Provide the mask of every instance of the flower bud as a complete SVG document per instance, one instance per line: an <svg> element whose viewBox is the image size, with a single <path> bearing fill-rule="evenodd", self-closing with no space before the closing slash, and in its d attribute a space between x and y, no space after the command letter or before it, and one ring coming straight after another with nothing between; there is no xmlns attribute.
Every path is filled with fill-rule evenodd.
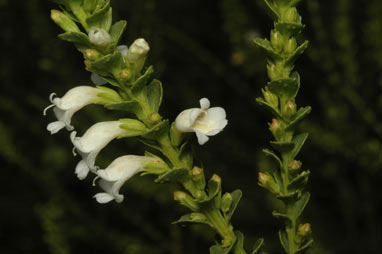
<svg viewBox="0 0 382 254"><path fill-rule="evenodd" d="M298 235L304 237L308 236L312 231L311 232L311 227L309 223L304 223L306 224L300 224L300 225L297 232Z"/></svg>
<svg viewBox="0 0 382 254"><path fill-rule="evenodd" d="M232 204L233 200L232 196L229 192L225 193L222 197L221 204L221 210L225 213L227 213L229 210Z"/></svg>
<svg viewBox="0 0 382 254"><path fill-rule="evenodd" d="M187 207L193 211L197 211L199 210L199 206L198 205L192 197L186 193L181 191L175 191L174 194L174 200L178 201L181 204Z"/></svg>
<svg viewBox="0 0 382 254"><path fill-rule="evenodd" d="M100 47L105 48L112 42L112 39L110 35L105 29L96 27L92 27L89 32L88 34L90 42L95 45Z"/></svg>
<svg viewBox="0 0 382 254"><path fill-rule="evenodd" d="M134 63L138 72L141 70L144 64L147 55L150 48L148 44L143 38L139 38L138 40L137 38L129 48L127 53L126 58L129 63Z"/></svg>
<svg viewBox="0 0 382 254"><path fill-rule="evenodd" d="M205 188L206 183L205 178L203 171L203 169L199 167L195 166L194 166L192 170L192 179L195 184L196 188L198 188L200 190L204 190Z"/></svg>
<svg viewBox="0 0 382 254"><path fill-rule="evenodd" d="M264 173L260 172L259 171L258 176L259 185L267 189L271 192L275 194L277 194L280 192L280 188L277 184L274 179L269 173Z"/></svg>
<svg viewBox="0 0 382 254"><path fill-rule="evenodd" d="M161 116L156 112L153 112L149 114L149 119L153 122L155 123L160 121L161 120Z"/></svg>
<svg viewBox="0 0 382 254"><path fill-rule="evenodd" d="M285 11L283 16L282 21L292 23L301 23L301 18L297 11L298 10L294 7L292 7Z"/></svg>
<svg viewBox="0 0 382 254"><path fill-rule="evenodd" d="M275 94L271 93L268 89L262 89L262 91L265 101L269 103L269 104L275 108L279 107L278 106L278 98Z"/></svg>
<svg viewBox="0 0 382 254"><path fill-rule="evenodd" d="M273 135L276 140L280 140L282 135L283 131L281 127L280 122L276 119L273 118L271 124L269 124L269 128Z"/></svg>
<svg viewBox="0 0 382 254"><path fill-rule="evenodd" d="M288 166L289 170L292 172L298 172L301 168L302 165L301 161L293 160L293 162L292 160Z"/></svg>
<svg viewBox="0 0 382 254"><path fill-rule="evenodd" d="M124 81L127 81L131 79L132 78L132 74L130 70L128 69L122 69L120 73L119 74L120 79Z"/></svg>
<svg viewBox="0 0 382 254"><path fill-rule="evenodd" d="M274 49L279 52L282 51L284 42L284 39L281 33L277 31L273 30L271 30L270 41L271 39L271 44Z"/></svg>
<svg viewBox="0 0 382 254"><path fill-rule="evenodd" d="M100 52L94 49L86 49L84 52L85 59L89 60L90 61L95 61L99 59L102 55Z"/></svg>
<svg viewBox="0 0 382 254"><path fill-rule="evenodd" d="M295 103L291 101L288 101L282 108L282 112L284 116L288 119L292 118L295 115L296 111L296 107L297 107Z"/></svg>
<svg viewBox="0 0 382 254"><path fill-rule="evenodd" d="M295 38L293 37L291 37L284 46L284 52L288 54L292 54L295 50L297 47L297 43Z"/></svg>
<svg viewBox="0 0 382 254"><path fill-rule="evenodd" d="M276 68L275 64L268 64L267 67L267 73L270 80L272 81L280 78L280 74L278 70Z"/></svg>
<svg viewBox="0 0 382 254"><path fill-rule="evenodd" d="M71 20L68 16L61 12L57 10L51 10L51 19L65 31L68 32L80 32L80 30L73 20Z"/></svg>

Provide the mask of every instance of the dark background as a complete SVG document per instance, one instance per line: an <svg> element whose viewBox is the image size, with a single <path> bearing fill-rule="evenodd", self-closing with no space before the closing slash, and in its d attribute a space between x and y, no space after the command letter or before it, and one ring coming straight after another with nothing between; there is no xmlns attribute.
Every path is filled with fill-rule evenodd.
<svg viewBox="0 0 382 254"><path fill-rule="evenodd" d="M98 205L92 197L100 189L92 186L90 178L79 182L73 172L79 157L73 158L68 132L62 131L52 137L46 130L46 125L54 119L52 111L44 118L41 111L49 104L48 96L52 91L61 96L70 88L79 85L90 85L89 73L85 71L81 54L69 43L61 41L57 36L62 31L49 19L50 9L59 7L49 1L30 0L26 1L0 0L0 83L0 156L1 160L0 229L0 253L91 253L176 254L207 253L214 237L213 231L203 226L180 227L170 224L187 211L172 200L172 192L180 186L154 184L150 176L134 178L126 183L122 190L126 200L121 204ZM306 28L298 41L309 40L311 45L295 65L302 78L302 86L296 102L301 106L312 105L312 114L300 125L300 131L308 131L311 135L299 156L304 168L312 170L309 186L311 200L303 216L303 222L311 222L315 243L308 254L353 253L377 253L381 250L382 156L382 63L381 0L340 0L334 1L306 0L299 7ZM266 82L266 55L251 42L254 37L268 37L273 17L262 0L160 0L135 0L121 1L113 0L114 20L127 19L128 27L122 42L129 44L136 38L143 37L150 43L151 49L147 63L155 66L155 77L163 82L165 95L160 114L172 120L183 109L197 106L200 97L208 97L213 105L226 108L229 124L224 131L196 150L208 177L217 172L222 178L224 189L229 192L241 187L244 196L232 221L235 228L246 234L246 245L250 248L258 237L265 237L267 250L271 253L282 253L276 232L282 224L270 215L279 204L269 193L257 185L257 172L274 166L260 151L272 138L266 127L272 116L254 102ZM103 166L121 154L143 154L144 147L132 138L112 142L99 156L98 163ZM81 132L98 121L118 117L99 107L90 106L75 115L73 121Z"/></svg>

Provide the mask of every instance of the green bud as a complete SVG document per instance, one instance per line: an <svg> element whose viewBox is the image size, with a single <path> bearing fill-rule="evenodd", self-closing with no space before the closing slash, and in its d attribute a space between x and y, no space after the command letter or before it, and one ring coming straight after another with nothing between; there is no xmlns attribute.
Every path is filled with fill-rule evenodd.
<svg viewBox="0 0 382 254"><path fill-rule="evenodd" d="M288 101L282 108L282 112L284 116L288 119L290 119L295 115L296 111L296 107L297 107L295 103L291 101Z"/></svg>
<svg viewBox="0 0 382 254"><path fill-rule="evenodd" d="M306 224L300 224L299 228L298 229L297 234L300 236L305 237L311 234L312 230L311 232L311 227L309 223L304 223Z"/></svg>
<svg viewBox="0 0 382 254"><path fill-rule="evenodd" d="M280 78L280 74L278 70L277 70L275 65L273 64L268 64L267 67L267 73L270 80L272 81Z"/></svg>
<svg viewBox="0 0 382 254"><path fill-rule="evenodd" d="M194 221L207 221L207 219L205 215L201 213L191 213L190 215L190 219Z"/></svg>
<svg viewBox="0 0 382 254"><path fill-rule="evenodd" d="M127 81L131 79L132 78L132 74L130 70L128 69L122 69L120 73L119 74L120 79L124 81Z"/></svg>
<svg viewBox="0 0 382 254"><path fill-rule="evenodd" d="M293 162L292 160L288 166L289 170L292 172L298 172L301 168L302 165L301 161L293 160Z"/></svg>
<svg viewBox="0 0 382 254"><path fill-rule="evenodd" d="M147 133L147 127L140 121L135 119L131 119L125 118L127 119L120 119L121 123L120 128L127 130L127 133L119 137L119 138L124 137L138 136Z"/></svg>
<svg viewBox="0 0 382 254"><path fill-rule="evenodd" d="M269 173L264 173L260 172L259 171L258 176L259 185L266 189L275 194L278 194L280 191L280 186L278 185L277 184L274 179Z"/></svg>
<svg viewBox="0 0 382 254"><path fill-rule="evenodd" d="M196 166L194 166L192 170L192 179L195 184L196 188L198 188L200 190L204 190L206 185L206 182L204 174L203 169Z"/></svg>
<svg viewBox="0 0 382 254"><path fill-rule="evenodd" d="M174 194L174 200L178 201L181 204L187 207L191 210L194 211L199 211L199 207L195 200L189 195L186 193L182 191L175 191Z"/></svg>
<svg viewBox="0 0 382 254"><path fill-rule="evenodd" d="M55 9L51 10L51 19L66 32L81 32L77 25L76 25L74 21L73 21L67 16L63 13L57 10L53 10Z"/></svg>
<svg viewBox="0 0 382 254"><path fill-rule="evenodd" d="M157 112L153 112L149 114L149 119L154 123L155 123L159 122L162 118Z"/></svg>
<svg viewBox="0 0 382 254"><path fill-rule="evenodd" d="M282 15L282 21L286 22L295 23L301 23L301 17L298 13L296 8L295 7L291 7L293 8L290 8L283 13L285 15Z"/></svg>
<svg viewBox="0 0 382 254"><path fill-rule="evenodd" d="M221 203L221 207L220 207L223 212L226 213L228 212L232 204L233 200L232 196L229 192L225 193L222 197Z"/></svg>
<svg viewBox="0 0 382 254"><path fill-rule="evenodd" d="M282 51L284 43L284 39L281 33L275 30L271 30L271 34L270 37L272 47L277 51L280 52Z"/></svg>
<svg viewBox="0 0 382 254"><path fill-rule="evenodd" d="M281 139L283 132L282 128L279 121L276 119L272 119L272 123L270 125L269 123L269 128L271 132L276 140L281 140Z"/></svg>
<svg viewBox="0 0 382 254"><path fill-rule="evenodd" d="M99 59L101 56L102 58L102 54L98 51L94 49L87 49L84 51L84 55L85 59L89 60L90 61L95 61Z"/></svg>
<svg viewBox="0 0 382 254"><path fill-rule="evenodd" d="M219 184L221 184L221 177L216 174L213 174L213 175L210 180L217 182Z"/></svg>
<svg viewBox="0 0 382 254"><path fill-rule="evenodd" d="M294 52L297 47L297 42L295 38L293 37L291 38L285 43L284 48L284 52L288 54L290 54L294 53Z"/></svg>
<svg viewBox="0 0 382 254"><path fill-rule="evenodd" d="M268 89L262 89L262 91L265 101L269 103L269 104L275 108L279 107L278 106L278 98L275 94L271 93Z"/></svg>

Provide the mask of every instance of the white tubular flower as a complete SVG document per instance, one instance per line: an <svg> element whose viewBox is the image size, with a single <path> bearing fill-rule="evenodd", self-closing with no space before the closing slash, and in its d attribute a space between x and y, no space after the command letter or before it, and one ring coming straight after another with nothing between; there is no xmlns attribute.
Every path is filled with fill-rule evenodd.
<svg viewBox="0 0 382 254"><path fill-rule="evenodd" d="M175 127L181 132L195 132L198 139L198 143L201 145L205 144L209 140L209 136L213 136L221 132L228 123L226 119L226 113L224 109L220 107L216 107L210 108L210 101L206 98L200 99L200 104L201 108L193 108L182 111L177 117L175 121Z"/></svg>
<svg viewBox="0 0 382 254"><path fill-rule="evenodd" d="M92 27L89 31L88 35L90 42L97 46L104 47L108 46L112 41L112 39L110 35L105 29L96 27Z"/></svg>
<svg viewBox="0 0 382 254"><path fill-rule="evenodd" d="M87 105L101 102L102 98L98 96L101 93L108 93L107 91L100 89L88 86L79 86L71 89L61 98L53 97L57 94L53 93L50 96L51 105L45 108L43 114L46 115L46 112L49 108L54 107L53 109L58 121L53 122L47 125L47 129L52 134L56 133L63 128L66 127L66 129L70 131L74 129L71 124L71 119L74 113Z"/></svg>
<svg viewBox="0 0 382 254"><path fill-rule="evenodd" d="M127 155L116 159L105 169L98 170L96 173L101 180L99 182L100 187L106 192L99 193L94 196L99 203L107 203L113 200L119 203L123 201L124 197L123 195L119 194L119 190L126 181L139 172L144 171L144 165L156 159L144 156Z"/></svg>
<svg viewBox="0 0 382 254"><path fill-rule="evenodd" d="M121 122L119 121L110 121L104 122L97 123L90 127L85 133L82 137L76 137L76 131L73 131L70 135L71 140L75 148L75 150L79 152L83 159L78 163L76 167L75 172L80 180L85 179L89 171L95 172L96 170L95 161L96 157L101 150L111 141L127 131L124 129L120 128Z"/></svg>
<svg viewBox="0 0 382 254"><path fill-rule="evenodd" d="M143 38L139 38L134 41L128 50L126 58L129 63L135 63L137 67L138 70L142 70L140 69L142 68L147 54L150 49L149 45L148 44Z"/></svg>

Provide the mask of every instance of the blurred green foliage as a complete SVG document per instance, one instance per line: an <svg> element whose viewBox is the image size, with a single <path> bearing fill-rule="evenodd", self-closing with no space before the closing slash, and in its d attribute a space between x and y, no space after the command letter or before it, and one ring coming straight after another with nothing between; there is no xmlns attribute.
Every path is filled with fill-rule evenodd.
<svg viewBox="0 0 382 254"><path fill-rule="evenodd" d="M0 253L128 253L173 254L206 253L213 240L213 232L202 226L183 228L170 224L186 211L172 200L172 193L178 186L153 184L151 176L136 177L125 184L123 191L127 199L121 204L98 205L91 197L97 192L90 179L81 182L74 176L74 168L79 159L72 157L69 133L62 131L53 137L45 130L46 126L53 118L53 113L43 118L42 109L49 104L48 97L52 91L60 96L73 86L90 84L90 75L84 70L83 59L73 46L56 38L61 31L49 18L49 10L58 7L49 1L28 0L20 1L0 0L0 10L2 55L0 59L0 157L2 161L0 216ZM382 40L381 22L382 2L378 0L345 0L331 1L307 0L302 3L301 12L306 28L300 39L310 40L310 46L296 66L302 76L302 87L296 102L300 105L312 105L314 111L301 125L301 131L310 132L310 137L300 156L305 168L309 168L312 173L310 180L311 201L304 215L312 225L315 242L309 253L377 253L381 249L382 229L381 211L382 147ZM224 189L228 192L241 187L244 196L233 219L234 226L246 234L246 244L252 245L259 236L265 237L267 250L271 253L281 253L276 233L281 223L271 216L271 209L279 204L266 191L257 186L257 170L272 167L272 162L262 155L261 150L271 138L266 123L271 117L254 102L266 81L264 52L252 43L253 37L266 37L272 26L272 17L262 0L180 1L131 0L125 1L113 0L112 5L116 20L124 18L128 21L127 32L122 41L129 45L136 37L144 37L151 45L148 63L154 65L156 77L164 83L164 102L161 114L173 120L182 109L197 106L200 97L208 97L213 104L226 108L229 121L227 128L206 145L197 149L198 157L203 162L207 176L216 173L222 176ZM120 154L143 154L143 148L136 140L113 141L100 155L98 163L104 166ZM82 131L101 119L119 117L92 106L75 115L74 124Z"/></svg>

